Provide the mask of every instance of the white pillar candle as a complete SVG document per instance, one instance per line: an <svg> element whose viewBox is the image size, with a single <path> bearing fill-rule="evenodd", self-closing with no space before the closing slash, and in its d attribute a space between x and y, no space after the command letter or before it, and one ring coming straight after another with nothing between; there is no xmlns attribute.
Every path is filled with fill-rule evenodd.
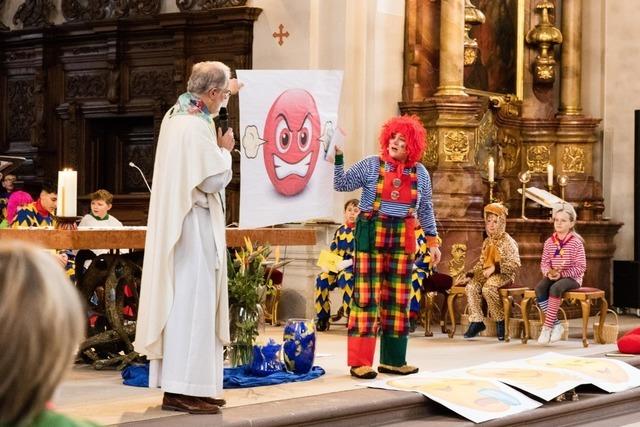
<svg viewBox="0 0 640 427"><path fill-rule="evenodd" d="M63 171L59 171L58 178L58 187L57 216L66 217L76 216L77 210L77 172L70 169L64 169Z"/></svg>
<svg viewBox="0 0 640 427"><path fill-rule="evenodd" d="M547 168L547 183L549 187L553 187L553 171L554 169L552 165L548 163Z"/></svg>
<svg viewBox="0 0 640 427"><path fill-rule="evenodd" d="M493 157L489 157L488 164L488 181L490 182L494 182L495 177L495 173L494 166L495 166Z"/></svg>

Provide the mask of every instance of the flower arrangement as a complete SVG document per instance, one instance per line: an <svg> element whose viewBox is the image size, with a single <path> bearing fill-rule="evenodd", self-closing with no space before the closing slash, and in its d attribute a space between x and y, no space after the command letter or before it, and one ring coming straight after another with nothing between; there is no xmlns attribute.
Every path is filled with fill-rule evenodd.
<svg viewBox="0 0 640 427"><path fill-rule="evenodd" d="M268 293L273 291L273 284L271 278L272 271L287 264L292 260L280 261L279 246L274 251L274 260L269 260L272 250L269 245L254 247L250 239L245 237L245 246L235 250L233 255L228 252L228 284L231 340L230 355L231 365L236 366L247 364L251 361L252 349L259 332L259 327L265 321L262 306Z"/></svg>

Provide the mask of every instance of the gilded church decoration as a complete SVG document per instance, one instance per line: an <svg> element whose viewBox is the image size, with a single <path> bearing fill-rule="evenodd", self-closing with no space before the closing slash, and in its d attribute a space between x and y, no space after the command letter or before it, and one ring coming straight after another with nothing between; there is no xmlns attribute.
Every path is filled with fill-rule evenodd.
<svg viewBox="0 0 640 427"><path fill-rule="evenodd" d="M500 174L512 171L515 167L519 165L520 153L520 144L515 136L505 133L498 140L497 148L498 152L498 164L497 169Z"/></svg>
<svg viewBox="0 0 640 427"><path fill-rule="evenodd" d="M474 64L478 57L479 49L477 40L469 35L473 26L485 23L485 15L469 0L465 0L465 22L464 26L465 30L464 39L464 65L466 66Z"/></svg>
<svg viewBox="0 0 640 427"><path fill-rule="evenodd" d="M449 271L449 275L454 278L460 275L465 273L465 265L467 249L467 245L463 243L454 243L451 248L451 258L448 263Z"/></svg>
<svg viewBox="0 0 640 427"><path fill-rule="evenodd" d="M437 130L433 129L427 132L427 147L424 154L422 162L426 166L433 167L437 166L438 162L438 145Z"/></svg>
<svg viewBox="0 0 640 427"><path fill-rule="evenodd" d="M568 146L564 148L562 156L562 168L563 172L574 173L585 173L585 156L584 149L580 147L576 146Z"/></svg>
<svg viewBox="0 0 640 427"><path fill-rule="evenodd" d="M527 165L528 170L532 172L538 172L536 173L546 172L547 164L551 163L550 162L550 151L549 147L542 145L535 145L528 148L526 157Z"/></svg>
<svg viewBox="0 0 640 427"><path fill-rule="evenodd" d="M563 43L563 37L559 29L550 22L549 11L554 9L554 4L548 0L543 0L536 5L536 9L540 12L541 16L540 21L532 30L527 33L526 38L527 43L533 46L539 50L534 63L534 80L539 83L549 84L554 82L555 78L555 72L554 45Z"/></svg>
<svg viewBox="0 0 640 427"><path fill-rule="evenodd" d="M450 162L467 162L470 148L469 139L468 135L463 131L458 130L456 131L448 131L444 133L444 145L443 150L445 154L445 161Z"/></svg>

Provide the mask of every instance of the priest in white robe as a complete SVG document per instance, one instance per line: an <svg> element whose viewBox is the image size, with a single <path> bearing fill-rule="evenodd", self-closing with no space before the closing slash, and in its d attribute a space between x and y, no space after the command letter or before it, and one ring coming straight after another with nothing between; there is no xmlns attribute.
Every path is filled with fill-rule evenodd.
<svg viewBox="0 0 640 427"><path fill-rule="evenodd" d="M205 414L216 413L225 402L221 397L223 378L223 345L229 344L228 294L227 287L224 190L232 176L230 152L235 144L231 128L223 135L212 120L231 93L237 93L238 85L236 79L230 79L230 70L225 64L218 62L202 62L194 65L185 93L180 96L175 104L164 116L157 145L148 220L136 337L134 345L136 350L150 359L149 387L161 387L164 391L162 409Z"/></svg>

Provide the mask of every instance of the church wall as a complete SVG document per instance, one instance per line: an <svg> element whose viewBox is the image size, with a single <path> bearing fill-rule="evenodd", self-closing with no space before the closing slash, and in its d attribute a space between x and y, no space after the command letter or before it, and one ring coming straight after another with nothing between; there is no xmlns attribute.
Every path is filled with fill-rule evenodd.
<svg viewBox="0 0 640 427"><path fill-rule="evenodd" d="M640 26L637 21L640 14L640 2L631 2L623 0L609 0L600 2L604 15L603 68L603 101L604 157L605 173L604 180L608 193L608 216L625 224L616 237L617 249L615 255L615 259L633 259L634 199L633 164L634 142L634 110L640 109L640 81L637 74L640 69L640 47L637 42L640 38ZM598 8L593 4L588 7ZM594 9L593 16L598 11Z"/></svg>
<svg viewBox="0 0 640 427"><path fill-rule="evenodd" d="M389 117L399 113L397 104L401 99L403 65L404 1L393 0L346 1L342 0L250 0L247 5L264 9L254 27L253 69L338 69L344 71L344 76L338 123L347 133L346 164L350 165L364 156L377 153L377 137L381 124ZM338 225L320 225L316 227L318 244L313 247L287 247L286 256L297 259L286 267L279 317L283 319L296 316L314 317L314 281L319 269L315 265L320 250L328 246ZM342 202L359 194L338 194L334 219L338 222L342 221ZM272 35L284 24L283 32L290 32L281 46ZM339 308L339 302L332 294L333 312Z"/></svg>

